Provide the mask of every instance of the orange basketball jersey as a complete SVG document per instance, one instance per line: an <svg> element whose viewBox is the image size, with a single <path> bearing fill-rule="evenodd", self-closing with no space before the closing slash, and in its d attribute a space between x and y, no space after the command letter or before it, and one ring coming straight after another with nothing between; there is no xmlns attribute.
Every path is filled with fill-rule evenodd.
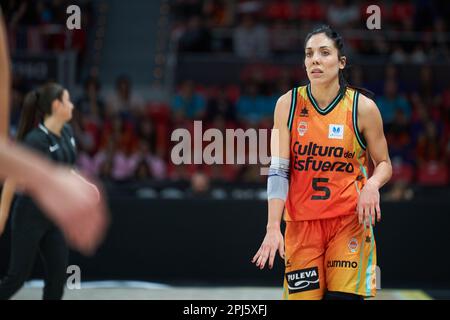
<svg viewBox="0 0 450 320"><path fill-rule="evenodd" d="M346 215L355 213L359 192L365 184L367 177L367 163L368 159L364 140L357 127L357 106L359 93L355 90L346 87L345 93L342 89L332 102L325 109L320 109L311 92L310 84L293 89L288 125L291 135L290 150L290 176L288 197L286 202L285 221L294 221L323 219Z"/></svg>

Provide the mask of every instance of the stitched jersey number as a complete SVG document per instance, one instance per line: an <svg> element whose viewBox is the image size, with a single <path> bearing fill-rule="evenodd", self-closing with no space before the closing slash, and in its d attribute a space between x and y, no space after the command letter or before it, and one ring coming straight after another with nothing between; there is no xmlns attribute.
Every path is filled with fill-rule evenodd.
<svg viewBox="0 0 450 320"><path fill-rule="evenodd" d="M311 200L325 200L329 198L331 193L329 188L325 186L321 185L317 185L320 183L327 183L329 179L327 178L313 178L312 182L312 186L314 190L322 192L324 192L324 194L322 195L313 195L311 198Z"/></svg>

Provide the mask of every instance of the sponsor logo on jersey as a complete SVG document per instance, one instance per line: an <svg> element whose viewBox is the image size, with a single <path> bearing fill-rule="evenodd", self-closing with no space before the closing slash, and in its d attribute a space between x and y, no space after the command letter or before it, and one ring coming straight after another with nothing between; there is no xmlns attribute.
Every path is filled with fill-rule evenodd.
<svg viewBox="0 0 450 320"><path fill-rule="evenodd" d="M304 121L300 122L299 121L298 130L300 136L304 136L304 135L306 132L308 128L307 122L302 122Z"/></svg>
<svg viewBox="0 0 450 320"><path fill-rule="evenodd" d="M57 150L59 149L59 145L57 143L56 145L50 146L49 147L50 152L52 152L52 153Z"/></svg>
<svg viewBox="0 0 450 320"><path fill-rule="evenodd" d="M344 125L332 124L330 124L329 127L329 131L328 138L333 139L343 139L344 135Z"/></svg>
<svg viewBox="0 0 450 320"><path fill-rule="evenodd" d="M76 147L76 143L74 137L71 137L70 141L73 147Z"/></svg>
<svg viewBox="0 0 450 320"><path fill-rule="evenodd" d="M286 273L286 279L288 287L289 294L292 294L298 292L308 291L321 288L320 287L318 269L316 266L311 268L298 270Z"/></svg>
<svg viewBox="0 0 450 320"><path fill-rule="evenodd" d="M327 261L327 268L345 268L349 269L351 268L355 269L358 267L358 263L355 261L351 262L353 261L337 260L330 260L332 261Z"/></svg>
<svg viewBox="0 0 450 320"><path fill-rule="evenodd" d="M319 159L315 159L318 157L339 158L344 158L346 159L353 158L355 154L354 152L345 151L343 147L325 146L321 146L311 142L307 145L303 145L298 142L295 142L292 151L294 155L294 169L300 171L306 171L310 170L317 171L324 171L322 172L330 171L352 173L354 172L354 167L351 162L343 161L332 161Z"/></svg>

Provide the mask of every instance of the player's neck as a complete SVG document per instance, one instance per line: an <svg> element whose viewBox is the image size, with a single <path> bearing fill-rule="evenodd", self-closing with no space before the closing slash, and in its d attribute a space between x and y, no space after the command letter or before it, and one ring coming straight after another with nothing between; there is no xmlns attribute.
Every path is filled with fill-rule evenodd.
<svg viewBox="0 0 450 320"><path fill-rule="evenodd" d="M64 126L64 123L53 117L49 117L44 120L44 125L49 131L58 136L61 136L62 127Z"/></svg>
<svg viewBox="0 0 450 320"><path fill-rule="evenodd" d="M339 92L340 88L339 82L333 81L333 82L325 84L314 84L314 86L311 82L311 93L321 109L323 109L327 107L336 97Z"/></svg>

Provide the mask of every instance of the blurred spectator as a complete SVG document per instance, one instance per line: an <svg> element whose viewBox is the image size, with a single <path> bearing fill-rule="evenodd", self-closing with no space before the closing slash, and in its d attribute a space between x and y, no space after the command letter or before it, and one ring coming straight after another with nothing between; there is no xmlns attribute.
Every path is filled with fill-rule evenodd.
<svg viewBox="0 0 450 320"><path fill-rule="evenodd" d="M366 87L366 83L365 85L363 70L358 66L353 66L349 68L349 83L354 86L359 87Z"/></svg>
<svg viewBox="0 0 450 320"><path fill-rule="evenodd" d="M112 117L110 116L122 115L127 117L132 116L139 117L143 112L144 102L140 95L134 92L133 93L131 81L126 75L122 75L117 78L116 83L116 91L107 98L107 116Z"/></svg>
<svg viewBox="0 0 450 320"><path fill-rule="evenodd" d="M181 119L202 119L205 109L205 99L199 94L195 92L194 87L194 83L191 81L185 81L180 87L179 92L175 96L172 102L172 109L176 118Z"/></svg>
<svg viewBox="0 0 450 320"><path fill-rule="evenodd" d="M89 177L94 177L99 175L99 163L97 163L99 159L96 155L96 147L93 141L85 139L85 140L78 144L77 166L81 171L81 172ZM81 142L79 139L77 141Z"/></svg>
<svg viewBox="0 0 450 320"><path fill-rule="evenodd" d="M420 96L416 93L411 95L410 100L413 106L413 113L410 125L411 127L411 138L415 146L416 146L420 136L426 131L426 125L431 119L428 111L426 106Z"/></svg>
<svg viewBox="0 0 450 320"><path fill-rule="evenodd" d="M107 144L102 147L95 155L93 159L93 169L89 167L81 167L82 170L89 172L88 170L92 170L95 171L98 176L103 179L108 179L108 180L112 178L113 161L117 148L116 143L118 142L113 139L109 139ZM86 164L86 163L81 162L80 165ZM87 165L91 165L88 161Z"/></svg>
<svg viewBox="0 0 450 320"><path fill-rule="evenodd" d="M437 131L436 125L431 121L427 121L425 124L425 129L419 137L417 142L416 153L419 165L433 160L435 161L440 160L443 155L439 143L439 134Z"/></svg>
<svg viewBox="0 0 450 320"><path fill-rule="evenodd" d="M139 162L139 154L135 153L128 152L118 149L112 154L108 154L102 163L106 162L111 161L111 178L115 181L125 181L133 177L135 171Z"/></svg>
<svg viewBox="0 0 450 320"><path fill-rule="evenodd" d="M239 57L246 58L266 58L269 54L269 35L265 26L256 23L255 18L251 15L243 15L241 19L240 25L235 28L233 32L234 53Z"/></svg>
<svg viewBox="0 0 450 320"><path fill-rule="evenodd" d="M144 118L137 124L136 133L137 136L140 141L145 141L147 145L148 143L148 148L151 150L155 150L156 148L157 137L154 125L151 119L147 118Z"/></svg>
<svg viewBox="0 0 450 320"><path fill-rule="evenodd" d="M173 15L176 20L187 21L189 17L190 17L194 15L200 15L202 12L202 0L176 0L172 2L171 3L171 11Z"/></svg>
<svg viewBox="0 0 450 320"><path fill-rule="evenodd" d="M402 64L407 62L408 58L404 50L401 46L400 44L395 44L394 43L392 52L390 56L390 62L394 63L395 64Z"/></svg>
<svg viewBox="0 0 450 320"><path fill-rule="evenodd" d="M153 178L148 166L145 160L141 159L136 168L134 175L134 180L138 182L145 182Z"/></svg>
<svg viewBox="0 0 450 320"><path fill-rule="evenodd" d="M269 0L265 8L265 14L266 18L270 19L270 20L285 21L289 20L293 18L294 10L292 1L288 0L283 0L271 1Z"/></svg>
<svg viewBox="0 0 450 320"><path fill-rule="evenodd" d="M410 123L405 116L402 109L397 109L395 112L394 121L386 126L386 138L388 142L389 152L391 159L396 159L404 163L408 163L412 164L415 160L414 158L415 156L410 134Z"/></svg>
<svg viewBox="0 0 450 320"><path fill-rule="evenodd" d="M411 116L411 107L408 101L402 96L398 94L397 89L397 84L395 80L386 80L384 88L384 95L378 99L376 102L379 108L385 125L389 125L394 119L396 109L402 109L404 116L409 120Z"/></svg>
<svg viewBox="0 0 450 320"><path fill-rule="evenodd" d="M269 35L270 39L270 49L274 54L278 54L287 53L291 51L299 44L297 40L298 35L295 29L289 28L284 20L276 20L271 27Z"/></svg>
<svg viewBox="0 0 450 320"><path fill-rule="evenodd" d="M415 13L415 6L413 2L409 0L400 0L393 2L391 8L391 20L397 24L401 24L406 21L412 21Z"/></svg>
<svg viewBox="0 0 450 320"><path fill-rule="evenodd" d="M179 39L178 48L180 52L207 52L211 50L211 36L209 30L204 25L204 21L198 16L194 16L189 19L186 29Z"/></svg>
<svg viewBox="0 0 450 320"><path fill-rule="evenodd" d="M449 185L449 169L447 165L442 161L431 160L423 163L419 168L417 181L420 185L425 186L443 187Z"/></svg>
<svg viewBox="0 0 450 320"><path fill-rule="evenodd" d="M202 172L197 172L192 175L191 182L191 186L189 190L187 191L187 195L192 198L208 198L210 195L210 181L207 175Z"/></svg>
<svg viewBox="0 0 450 320"><path fill-rule="evenodd" d="M222 0L204 0L203 13L208 20L207 24L211 27L229 27L233 23L234 13L234 2L230 1Z"/></svg>
<svg viewBox="0 0 450 320"><path fill-rule="evenodd" d="M372 80L368 85L373 92L377 95L383 95L385 88L385 84L389 81L394 81L397 85L397 90L400 92L409 92L414 89L409 88L405 83L405 78L399 76L399 67L393 64L389 64L385 67L383 76Z"/></svg>
<svg viewBox="0 0 450 320"><path fill-rule="evenodd" d="M99 82L97 78L93 77L89 77L84 84L84 91L81 97L76 101L76 107L84 117L88 117L93 121L100 121L105 118L105 104L101 96L100 91L101 87Z"/></svg>
<svg viewBox="0 0 450 320"><path fill-rule="evenodd" d="M298 18L302 21L306 20L307 21L320 21L324 20L325 16L325 8L323 7L321 2L317 0L311 0L307 1L302 1L300 2L297 10L298 14Z"/></svg>
<svg viewBox="0 0 450 320"><path fill-rule="evenodd" d="M423 45L417 44L411 54L410 58L410 62L416 64L422 64L426 62L427 60L427 55L426 55L422 46Z"/></svg>
<svg viewBox="0 0 450 320"><path fill-rule="evenodd" d="M434 20L434 32L426 34L432 36L432 41L429 54L430 56L430 61L450 61L450 49L449 42L447 34L448 34L447 24L445 20L441 17Z"/></svg>
<svg viewBox="0 0 450 320"><path fill-rule="evenodd" d="M354 26L359 19L359 11L358 7L354 2L350 2L345 0L334 0L331 5L328 6L327 15L328 20L329 24L334 27L342 29L347 28Z"/></svg>
<svg viewBox="0 0 450 320"><path fill-rule="evenodd" d="M259 94L257 85L253 82L247 83L244 91L237 102L236 109L237 107L237 116L241 123L245 124L254 125L261 121L263 118L272 115L269 111L272 107L271 102L268 98Z"/></svg>
<svg viewBox="0 0 450 320"><path fill-rule="evenodd" d="M231 102L227 97L225 90L218 89L215 95L208 100L205 116L205 121L211 122L218 117L220 117L226 121L235 121L235 112L234 107Z"/></svg>
<svg viewBox="0 0 450 320"><path fill-rule="evenodd" d="M433 71L430 65L424 65L420 67L419 77L416 81L416 85L414 91L417 93L427 106L431 107L435 102L434 100L436 93L442 91L441 85L434 80L433 75Z"/></svg>
<svg viewBox="0 0 450 320"><path fill-rule="evenodd" d="M4 1L4 4L2 0L2 8L6 17L10 17L9 20L9 25L13 30L19 25L27 26L32 25L36 25L41 22L39 16L39 12L37 9L39 5L42 5L42 1L36 1L27 0L23 1Z"/></svg>
<svg viewBox="0 0 450 320"><path fill-rule="evenodd" d="M138 153L139 161L136 170L144 170L141 168L144 163L146 165L149 175L153 178L160 180L167 178L167 172L166 165L162 158L153 152L148 141L141 139L139 145L139 149Z"/></svg>

